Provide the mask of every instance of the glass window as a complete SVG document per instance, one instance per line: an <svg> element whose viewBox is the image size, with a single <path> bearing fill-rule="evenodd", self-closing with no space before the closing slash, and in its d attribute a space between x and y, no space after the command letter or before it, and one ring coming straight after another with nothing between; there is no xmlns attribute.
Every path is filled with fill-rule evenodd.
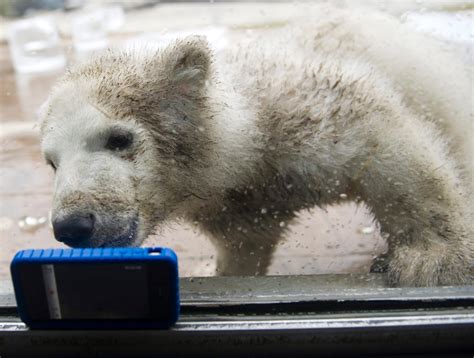
<svg viewBox="0 0 474 358"><path fill-rule="evenodd" d="M376 258L396 246L392 279L412 285L461 283L456 272L445 278L432 272L465 269L471 259L472 235L467 204L472 204L465 181L471 175L472 153L467 149L472 140L472 84L472 9L468 2L419 2L341 1L332 6L322 2L235 2L65 1L5 1L0 8L6 26L0 45L0 280L9 280L8 264L19 249L48 247L129 245L168 246L178 252L181 276L248 275L258 274L277 275L368 273ZM107 59L83 70L72 70L63 82L52 89L68 67L79 68L98 55ZM135 53L137 57L107 53L106 47ZM78 244L72 232L81 232L91 240ZM449 262L438 267L433 255ZM64 223L67 218L76 215L75 225ZM203 37L176 41L192 34ZM157 227L153 234L145 224ZM136 237L147 236L142 244Z"/></svg>

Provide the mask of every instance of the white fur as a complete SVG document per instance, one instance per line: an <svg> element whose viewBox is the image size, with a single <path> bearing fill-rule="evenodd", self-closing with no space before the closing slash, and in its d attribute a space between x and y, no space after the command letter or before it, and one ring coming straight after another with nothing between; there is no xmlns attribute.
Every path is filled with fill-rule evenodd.
<svg viewBox="0 0 474 358"><path fill-rule="evenodd" d="M269 265L274 248L298 209L329 205L345 200L364 201L371 209L390 241L388 271L390 284L411 285L462 284L470 281L473 247L470 205L472 174L471 70L441 48L435 41L412 33L395 19L383 14L340 11L327 7L319 7L316 25L300 26L262 33L252 40L234 44L230 50L214 56L202 38L186 38L159 52L110 53L72 72L54 90L43 113L43 150L48 158L59 164L55 195L55 216L64 212L96 210L102 223L93 245L110 245L106 235L120 235L131 229L126 220L138 220L138 231L128 244L137 246L162 220L182 217L198 224L216 246L219 274L263 274ZM105 150L103 141L90 141L100 132L117 124L134 134L134 148L118 153ZM68 192L85 199L83 204L64 197ZM114 231L106 228L112 223L118 228Z"/></svg>

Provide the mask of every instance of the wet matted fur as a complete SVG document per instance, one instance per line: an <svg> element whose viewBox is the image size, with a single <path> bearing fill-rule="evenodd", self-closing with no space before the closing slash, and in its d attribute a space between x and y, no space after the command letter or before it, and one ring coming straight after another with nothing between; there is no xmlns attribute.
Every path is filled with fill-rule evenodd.
<svg viewBox="0 0 474 358"><path fill-rule="evenodd" d="M298 26L256 36L254 40L235 44L220 54L213 53L205 39L192 36L175 42L163 50L111 51L69 71L56 86L42 110L42 143L44 155L57 169L53 210L53 219L78 214L95 216L94 234L86 244L90 246L138 245L164 220L183 218L195 223L209 236L218 250L217 269L221 275L265 274L275 246L284 235L296 212L301 209L334 204L346 200L366 202L389 241L388 277L391 285L445 285L470 283L473 249L471 215L472 151L470 70L441 49L435 41L412 33L388 15L350 12L321 8L318 25ZM125 148L107 149L108 138L117 131L130 135L134 142Z"/></svg>

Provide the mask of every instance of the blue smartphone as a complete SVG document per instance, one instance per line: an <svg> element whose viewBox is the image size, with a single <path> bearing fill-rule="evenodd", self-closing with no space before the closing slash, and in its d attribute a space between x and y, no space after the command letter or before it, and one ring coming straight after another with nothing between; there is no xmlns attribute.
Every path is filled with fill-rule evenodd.
<svg viewBox="0 0 474 358"><path fill-rule="evenodd" d="M168 328L177 321L179 314L179 282L177 256L171 249L163 248L86 248L82 249L50 249L24 250L17 253L11 264L11 272L19 314L21 319L32 329L91 329Z"/></svg>

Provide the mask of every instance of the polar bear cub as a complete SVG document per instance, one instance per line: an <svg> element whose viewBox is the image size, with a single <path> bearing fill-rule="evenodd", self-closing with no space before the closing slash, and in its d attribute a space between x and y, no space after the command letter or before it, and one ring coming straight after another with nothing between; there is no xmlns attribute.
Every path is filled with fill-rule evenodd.
<svg viewBox="0 0 474 358"><path fill-rule="evenodd" d="M389 241L387 270L389 285L420 286L470 284L473 247L471 216L472 144L469 73L432 40L410 33L395 19L383 14L357 14L332 9L321 11L318 25L300 26L264 33L216 54L202 37L186 37L161 50L124 51L112 50L69 71L55 87L41 111L42 149L47 162L56 170L52 216L55 238L73 247L138 246L162 221L183 218L198 224L216 246L218 274L226 275L265 274L275 247L299 209L335 204L345 200L362 201L370 208Z"/></svg>

